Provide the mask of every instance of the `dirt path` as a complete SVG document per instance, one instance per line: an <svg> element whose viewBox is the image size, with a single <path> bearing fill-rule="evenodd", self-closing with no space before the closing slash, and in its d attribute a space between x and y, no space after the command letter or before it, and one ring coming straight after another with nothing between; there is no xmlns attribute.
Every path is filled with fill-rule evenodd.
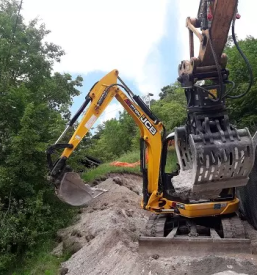
<svg viewBox="0 0 257 275"><path fill-rule="evenodd" d="M78 275L98 275L102 274L111 275L166 275L170 274L179 275L210 275L215 274L219 275L252 274L257 274L257 267L254 263L255 259L251 254L244 258L237 255L229 258L208 256L204 257L179 257L167 258L143 257L138 254L138 237L144 229L147 220L150 214L140 208L140 198L142 182L140 177L133 175L115 175L100 184L99 187L110 190L98 198L88 207L83 209L76 224L58 232L60 243L54 253L61 253L63 247L73 253L72 257L66 262L62 264L61 274Z"/></svg>

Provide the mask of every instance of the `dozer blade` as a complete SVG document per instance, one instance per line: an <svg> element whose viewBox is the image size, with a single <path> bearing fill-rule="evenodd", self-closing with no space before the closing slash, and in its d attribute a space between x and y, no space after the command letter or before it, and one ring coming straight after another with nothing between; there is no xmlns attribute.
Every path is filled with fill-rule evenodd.
<svg viewBox="0 0 257 275"><path fill-rule="evenodd" d="M193 256L220 255L237 254L241 253L246 254L252 254L250 240L246 239L234 239L230 238L224 239L219 239L199 237L175 237L171 238L163 237L144 237L139 237L139 251L140 255L148 256L150 257L157 254L162 257L185 256Z"/></svg>
<svg viewBox="0 0 257 275"><path fill-rule="evenodd" d="M85 184L81 178L78 173L72 172L68 172L66 173L65 173L61 181L60 186L56 189L56 193L59 199L73 206L83 206L89 204L91 200L108 191L103 189L91 187L87 184Z"/></svg>
<svg viewBox="0 0 257 275"><path fill-rule="evenodd" d="M200 226L194 219L188 219L185 225L182 219L178 222L164 215L155 215L153 214L148 221L146 225L146 229L144 235L139 237L139 253L144 256L150 256L157 255L162 257L183 256L199 256L214 255L243 254L252 254L251 240L246 237L244 230L243 225L238 217L228 218L224 217L221 219L222 223L222 233L218 233L214 228L208 227L208 220L207 218L205 226L202 225L203 219Z"/></svg>

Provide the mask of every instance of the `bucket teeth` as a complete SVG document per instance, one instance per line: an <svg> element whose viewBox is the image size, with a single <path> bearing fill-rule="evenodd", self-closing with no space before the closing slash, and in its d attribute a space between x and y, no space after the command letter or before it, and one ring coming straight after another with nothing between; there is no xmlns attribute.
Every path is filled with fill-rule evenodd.
<svg viewBox="0 0 257 275"><path fill-rule="evenodd" d="M85 184L81 178L78 173L72 172L69 172L65 173L61 181L60 185L56 191L57 196L63 201L73 206L82 206L87 205L95 198L107 191L108 190L97 188L91 187L87 184Z"/></svg>

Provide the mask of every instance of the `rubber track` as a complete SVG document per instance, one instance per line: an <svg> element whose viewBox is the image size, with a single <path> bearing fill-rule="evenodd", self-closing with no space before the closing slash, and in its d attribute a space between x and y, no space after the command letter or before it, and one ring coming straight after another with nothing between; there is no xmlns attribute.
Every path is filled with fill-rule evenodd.
<svg viewBox="0 0 257 275"><path fill-rule="evenodd" d="M162 215L152 214L149 218L147 222L145 232L145 236L152 237L164 237L164 229L167 216L166 215Z"/></svg>
<svg viewBox="0 0 257 275"><path fill-rule="evenodd" d="M241 220L238 216L233 216L235 217L226 218L222 218L221 222L223 230L224 238L245 238L246 236L244 227Z"/></svg>

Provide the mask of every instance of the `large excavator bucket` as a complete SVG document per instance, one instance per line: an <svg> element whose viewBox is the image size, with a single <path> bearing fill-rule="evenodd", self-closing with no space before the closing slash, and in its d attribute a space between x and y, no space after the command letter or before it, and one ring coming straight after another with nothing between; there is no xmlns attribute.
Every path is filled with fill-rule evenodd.
<svg viewBox="0 0 257 275"><path fill-rule="evenodd" d="M199 137L191 135L189 143L192 149L192 153L194 160L193 170L195 175L194 182L195 182L194 191L197 192L203 188L207 190L229 188L234 187L245 186L249 179L249 175L253 167L255 156L255 150L252 138L247 128L243 129L237 130L238 135L231 140L224 138L224 140L214 137L213 142L205 145Z"/></svg>
<svg viewBox="0 0 257 275"><path fill-rule="evenodd" d="M92 199L96 198L97 197L107 191L108 190L97 188L91 187L87 184L85 184L81 178L78 173L72 172L68 172L64 174L64 175L59 186L56 190L56 193L59 199L73 206L81 206L88 205Z"/></svg>
<svg viewBox="0 0 257 275"><path fill-rule="evenodd" d="M179 177L176 180L174 177L174 182L185 179L191 182L187 184L191 187L192 192L196 193L235 187L244 186L247 184L249 175L253 166L255 157L255 143L247 128L243 129L235 130L233 136L232 134L228 135L212 135L208 140L199 135L187 135L185 127L180 127L176 129L175 137L176 151L181 169Z"/></svg>

